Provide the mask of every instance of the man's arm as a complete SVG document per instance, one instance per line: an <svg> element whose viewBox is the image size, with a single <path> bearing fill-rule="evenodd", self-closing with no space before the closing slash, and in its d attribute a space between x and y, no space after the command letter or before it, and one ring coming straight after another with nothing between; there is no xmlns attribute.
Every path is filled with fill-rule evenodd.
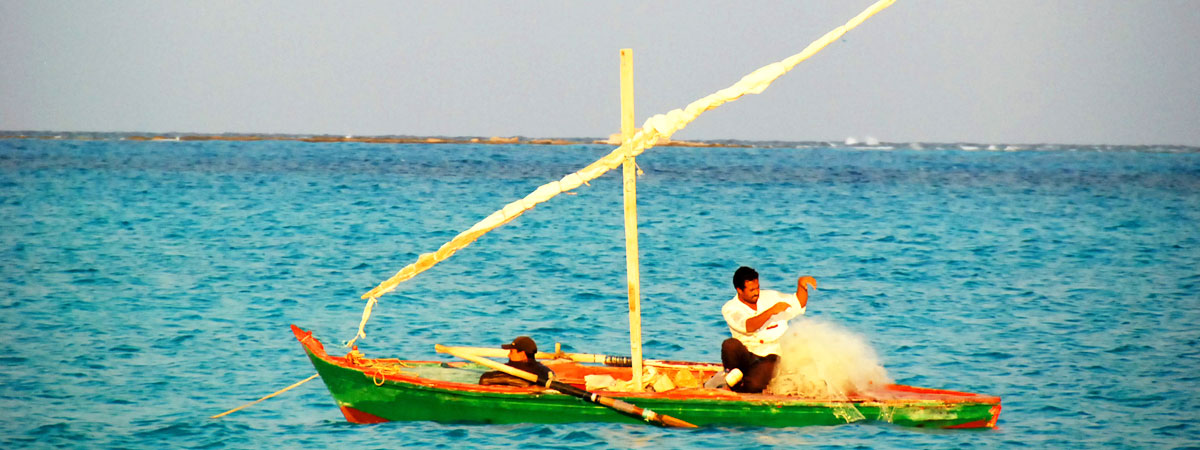
<svg viewBox="0 0 1200 450"><path fill-rule="evenodd" d="M778 302L766 311L746 320L746 329L748 333L753 333L759 330L773 316L790 308L790 306L785 302Z"/></svg>
<svg viewBox="0 0 1200 450"><path fill-rule="evenodd" d="M801 307L806 308L808 300L808 287L816 288L817 284L816 279L810 276L802 276L798 278L797 284L796 297Z"/></svg>

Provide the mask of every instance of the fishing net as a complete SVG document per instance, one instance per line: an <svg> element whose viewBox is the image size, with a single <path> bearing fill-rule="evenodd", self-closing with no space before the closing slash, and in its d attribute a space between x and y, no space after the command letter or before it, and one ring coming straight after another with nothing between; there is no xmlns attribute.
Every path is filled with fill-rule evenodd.
<svg viewBox="0 0 1200 450"><path fill-rule="evenodd" d="M877 390L892 382L883 366L879 362L874 351L862 336L831 323L811 318L800 317L792 320L786 334L780 338L781 354L780 362L776 369L776 374L766 391L775 394L825 400L847 400L859 393Z"/></svg>

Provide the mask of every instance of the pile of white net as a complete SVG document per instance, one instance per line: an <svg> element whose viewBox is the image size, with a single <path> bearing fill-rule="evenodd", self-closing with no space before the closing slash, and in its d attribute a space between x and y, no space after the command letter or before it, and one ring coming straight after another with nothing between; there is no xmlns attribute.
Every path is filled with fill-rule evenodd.
<svg viewBox="0 0 1200 450"><path fill-rule="evenodd" d="M873 350L863 337L831 323L801 316L790 321L788 332L780 338L781 358L774 378L765 391L776 394L818 399L845 399L857 393L871 391L884 387L892 382Z"/></svg>

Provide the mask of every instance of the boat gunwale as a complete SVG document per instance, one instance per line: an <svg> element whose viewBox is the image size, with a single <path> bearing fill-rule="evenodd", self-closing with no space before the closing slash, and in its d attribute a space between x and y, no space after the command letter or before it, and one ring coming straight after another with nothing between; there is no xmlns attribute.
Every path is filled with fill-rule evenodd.
<svg viewBox="0 0 1200 450"><path fill-rule="evenodd" d="M907 397L895 398L853 397L846 399L829 399L825 400L772 394L748 394L719 389L691 388L679 389L663 392L630 392L604 391L605 396L631 400L656 400L702 402L707 401L723 404L737 403L800 406L832 406L848 404L866 406L902 406L913 407L961 404L1001 404L1000 397L982 394L895 384L888 384L883 392L900 392L924 396L929 395L944 396L940 398ZM521 387L498 385L485 385L433 379L412 375L385 373L373 367L358 364L349 358L329 355L320 341L311 331L306 331L293 324L291 328L296 337L310 355L338 367L359 372L380 386L388 381L454 392L538 397L546 395L566 395L539 386ZM444 361L418 360L403 360L395 358L362 358L367 361L380 361L429 365L445 365ZM702 366L711 366L711 363L693 363ZM583 389L582 384L567 382Z"/></svg>

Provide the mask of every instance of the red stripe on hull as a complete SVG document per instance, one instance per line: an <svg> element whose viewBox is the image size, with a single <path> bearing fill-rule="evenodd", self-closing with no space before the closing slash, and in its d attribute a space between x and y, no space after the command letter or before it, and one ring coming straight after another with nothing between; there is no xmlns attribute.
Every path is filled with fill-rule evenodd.
<svg viewBox="0 0 1200 450"><path fill-rule="evenodd" d="M343 405L339 405L340 408L348 422L362 424L370 424L388 422L388 420L378 416L368 413Z"/></svg>
<svg viewBox="0 0 1200 450"><path fill-rule="evenodd" d="M959 429L982 428L993 428L996 426L1001 409L1001 405L997 404L988 411L991 415L990 419L986 420L973 421L952 426L944 427L947 429Z"/></svg>

